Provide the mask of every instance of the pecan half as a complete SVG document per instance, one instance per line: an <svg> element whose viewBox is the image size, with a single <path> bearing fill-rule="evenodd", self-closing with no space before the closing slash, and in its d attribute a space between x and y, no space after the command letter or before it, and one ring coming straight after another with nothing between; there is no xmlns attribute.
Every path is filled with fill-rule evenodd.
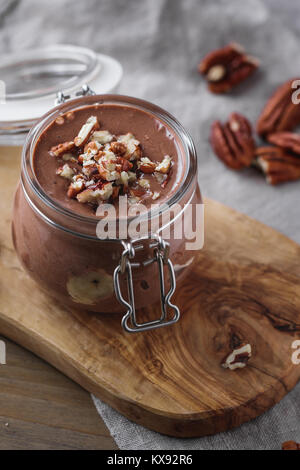
<svg viewBox="0 0 300 470"><path fill-rule="evenodd" d="M257 122L257 131L260 136L265 136L271 133L282 131L289 131L295 128L300 122L300 104L294 104L292 100L292 95L295 91L292 87L293 82L298 79L291 79L280 86L270 98L264 108Z"/></svg>
<svg viewBox="0 0 300 470"><path fill-rule="evenodd" d="M198 66L199 72L204 75L208 83L209 90L214 93L222 93L227 92L232 88L250 76L257 68L259 64L257 60L251 57L246 55L244 49L239 44L231 43L220 49L211 52L205 56Z"/></svg>
<svg viewBox="0 0 300 470"><path fill-rule="evenodd" d="M286 182L293 181L300 179L300 158L279 147L260 147L256 149L257 165L263 172L266 176L267 182L273 185L275 185Z"/></svg>
<svg viewBox="0 0 300 470"><path fill-rule="evenodd" d="M255 143L252 134L252 129L248 120L240 114L236 113L232 113L229 117L228 122L222 125L220 121L216 121L212 124L211 135L211 144L216 154L220 159L224 163L229 167L236 170L250 166L254 158L255 150Z"/></svg>
<svg viewBox="0 0 300 470"><path fill-rule="evenodd" d="M298 443L294 441L287 441L282 444L282 450L300 450L300 443Z"/></svg>
<svg viewBox="0 0 300 470"><path fill-rule="evenodd" d="M282 148L300 155L300 135L295 133L289 132L278 132L267 135L267 140L271 143Z"/></svg>

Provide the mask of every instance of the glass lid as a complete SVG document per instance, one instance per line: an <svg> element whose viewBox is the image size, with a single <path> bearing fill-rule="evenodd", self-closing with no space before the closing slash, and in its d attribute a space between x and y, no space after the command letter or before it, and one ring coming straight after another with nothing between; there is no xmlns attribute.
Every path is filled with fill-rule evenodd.
<svg viewBox="0 0 300 470"><path fill-rule="evenodd" d="M66 95L74 96L87 83L96 94L103 94L115 92L123 73L121 64L116 60L104 54L96 53L90 49L71 45L62 45L58 44L42 48L24 50L1 57L0 70L0 145L19 145L24 142L26 134L39 118L55 106L55 102L58 92L62 92Z"/></svg>
<svg viewBox="0 0 300 470"><path fill-rule="evenodd" d="M49 95L53 95L62 90L69 91L75 88L79 88L82 83L86 81L90 81L95 74L99 72L100 65L94 52L88 49L64 45L56 45L39 49L23 51L1 58L0 71L0 77L5 85L5 94L6 100L19 100L44 97Z"/></svg>

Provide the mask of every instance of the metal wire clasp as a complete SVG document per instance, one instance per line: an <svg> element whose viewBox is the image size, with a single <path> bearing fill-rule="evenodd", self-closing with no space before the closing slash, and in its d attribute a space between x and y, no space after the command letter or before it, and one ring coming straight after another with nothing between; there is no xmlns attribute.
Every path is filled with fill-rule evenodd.
<svg viewBox="0 0 300 470"><path fill-rule="evenodd" d="M95 92L86 84L84 84L75 94L75 96L86 96L95 95ZM65 94L61 91L59 91L56 96L55 103L56 106L63 103L68 100L71 99L71 95L67 95Z"/></svg>
<svg viewBox="0 0 300 470"><path fill-rule="evenodd" d="M122 242L124 249L122 253L120 263L114 271L114 287L116 296L119 302L127 308L127 313L123 316L121 324L124 330L131 333L141 331L145 331L169 325L178 321L180 317L180 311L178 307L172 304L170 300L176 288L175 272L171 261L169 258L169 244L159 236L155 236L149 247L154 249L154 254L153 258L147 260L142 263L135 263L131 262L135 257L135 252L144 248L140 240L135 240L126 243ZM161 315L159 319L143 323L138 323L136 316L133 281L132 272L132 268L142 266L146 266L155 262L158 262L160 286L161 310ZM127 278L128 298L128 303L122 295L120 287L120 274L126 273ZM170 290L165 294L164 269L164 265L168 266L170 282ZM172 319L167 319L168 308L173 309L174 313ZM135 246L136 242L140 244Z"/></svg>

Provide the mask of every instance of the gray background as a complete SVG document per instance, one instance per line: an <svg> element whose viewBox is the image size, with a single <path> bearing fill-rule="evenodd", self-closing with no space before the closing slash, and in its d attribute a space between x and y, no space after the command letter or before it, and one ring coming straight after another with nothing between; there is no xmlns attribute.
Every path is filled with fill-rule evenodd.
<svg viewBox="0 0 300 470"><path fill-rule="evenodd" d="M6 52L55 43L71 43L88 47L114 56L123 64L125 74L119 92L148 99L164 107L178 118L191 134L197 146L199 161L199 180L203 194L221 201L274 227L300 242L300 221L297 203L299 183L290 184L277 188L267 186L262 177L253 170L235 173L225 169L212 153L208 141L210 125L215 118L225 119L232 110L243 111L254 123L264 102L278 83L297 74L300 69L299 47L297 37L300 21L299 8L296 0L285 2L266 0L246 0L242 2L238 0L87 0L53 0L47 3L37 0L5 1L3 5L4 12L0 25L0 51ZM262 65L258 74L228 96L214 96L207 93L205 84L197 72L197 64L206 52L231 40L236 40L245 46L250 53L261 59ZM271 6L273 14L268 13Z"/></svg>
<svg viewBox="0 0 300 470"><path fill-rule="evenodd" d="M278 84L300 73L299 39L300 9L298 0L286 2L267 0L201 0L87 0L83 1L53 0L47 3L36 0L2 1L0 5L0 52L7 52L54 43L71 43L92 48L97 51L112 55L120 61L124 68L124 78L119 92L144 98L158 104L174 114L191 133L197 148L199 160L199 181L203 194L227 204L268 224L300 242L299 192L300 182L274 187L268 186L261 175L252 170L235 173L225 168L212 153L208 141L210 125L214 119L225 119L231 111L241 111L254 123L266 99ZM234 431L211 438L191 440L177 440L163 437L134 425L98 401L97 406L120 447L125 448L151 448L155 449L174 448L279 448L282 441L288 439L300 439L300 390L299 385L282 403L259 419ZM251 54L257 56L262 62L260 70L253 78L229 95L215 96L208 93L205 84L197 72L197 64L205 53L232 40L242 43Z"/></svg>

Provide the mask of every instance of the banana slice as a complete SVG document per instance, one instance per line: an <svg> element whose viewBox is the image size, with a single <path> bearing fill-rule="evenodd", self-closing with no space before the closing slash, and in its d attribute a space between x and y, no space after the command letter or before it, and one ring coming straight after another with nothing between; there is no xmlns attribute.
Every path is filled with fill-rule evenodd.
<svg viewBox="0 0 300 470"><path fill-rule="evenodd" d="M68 280L67 285L67 290L69 294L72 298L74 302L83 304L88 305L92 305L96 303L96 302L109 296L113 293L113 282L112 275L107 274L104 270L100 269L96 271L91 271L79 276L73 276Z"/></svg>
<svg viewBox="0 0 300 470"><path fill-rule="evenodd" d="M183 269L189 266L193 263L195 257L193 257L189 259L186 263L181 265L177 264L174 265L174 268L175 272L181 271Z"/></svg>

